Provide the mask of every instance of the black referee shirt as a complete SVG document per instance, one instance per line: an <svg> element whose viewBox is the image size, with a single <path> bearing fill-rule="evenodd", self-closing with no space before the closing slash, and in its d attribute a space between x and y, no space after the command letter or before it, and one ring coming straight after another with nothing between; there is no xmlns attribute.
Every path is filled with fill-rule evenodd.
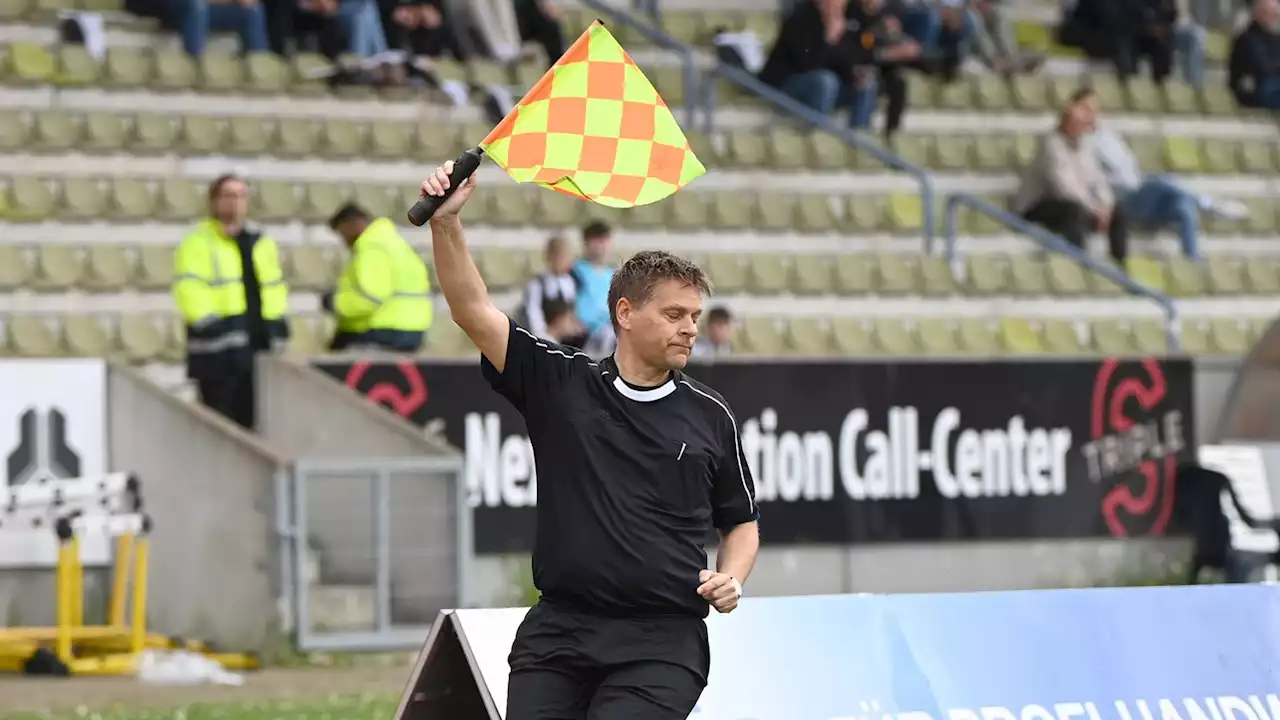
<svg viewBox="0 0 1280 720"><path fill-rule="evenodd" d="M713 526L724 531L758 518L751 475L741 449L732 411L718 393L677 371L666 383L654 388L638 388L623 382L611 357L599 363L576 351L538 338L512 322L504 372L482 358L482 370L489 383L523 415L534 450L538 484L537 525L533 565L535 584L548 601L593 613L615 616L707 616L709 605L696 594L700 571L708 566L704 544Z"/></svg>

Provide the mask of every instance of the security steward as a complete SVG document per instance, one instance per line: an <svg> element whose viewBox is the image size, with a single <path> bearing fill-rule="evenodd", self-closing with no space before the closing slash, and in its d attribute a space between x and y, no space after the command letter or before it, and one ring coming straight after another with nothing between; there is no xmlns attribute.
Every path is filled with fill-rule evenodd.
<svg viewBox="0 0 1280 720"><path fill-rule="evenodd" d="M371 218L370 214L358 205L346 204L330 219L330 227L342 237L352 256L340 278L336 292L325 298L324 304L337 318L337 330L330 349L334 351L366 349L413 353L419 350L432 323L433 310L427 269L422 259L400 235L392 221L386 218Z"/></svg>
<svg viewBox="0 0 1280 720"><path fill-rule="evenodd" d="M208 190L210 216L199 223L180 244L175 254L173 296L187 327L187 376L196 382L201 403L246 428L252 430L255 424L254 354L284 346L290 336L286 315L288 293L275 241L246 222L249 198L249 183L234 175L224 175L213 181Z"/></svg>

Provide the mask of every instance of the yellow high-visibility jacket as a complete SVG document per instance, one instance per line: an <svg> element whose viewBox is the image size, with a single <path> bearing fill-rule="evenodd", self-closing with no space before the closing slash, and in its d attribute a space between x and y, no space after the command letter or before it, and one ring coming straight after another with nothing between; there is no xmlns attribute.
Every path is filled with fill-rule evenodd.
<svg viewBox="0 0 1280 720"><path fill-rule="evenodd" d="M351 259L339 280L333 303L341 342L335 341L335 345L367 344L408 351L416 350L432 321L433 307L427 270L423 261L409 244L399 234L393 222L384 217L373 221L353 244Z"/></svg>
<svg viewBox="0 0 1280 720"><path fill-rule="evenodd" d="M247 304L242 274L242 259L235 239L227 236L220 223L210 217L198 224L179 245L175 253L173 292L175 303L187 326L187 345L189 372L193 377L202 377L206 371L217 373L227 353L251 357ZM283 341L289 334L285 317L288 293L276 243L269 236L261 235L253 242L252 263L260 288L261 311L271 342Z"/></svg>

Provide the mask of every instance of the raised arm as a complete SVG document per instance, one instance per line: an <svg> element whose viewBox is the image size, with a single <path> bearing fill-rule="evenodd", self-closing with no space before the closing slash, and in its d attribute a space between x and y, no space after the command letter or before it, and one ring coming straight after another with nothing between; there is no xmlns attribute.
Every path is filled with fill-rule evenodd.
<svg viewBox="0 0 1280 720"><path fill-rule="evenodd" d="M477 178L473 175L440 207L430 221L436 275L454 321L466 333L488 361L501 373L505 368L511 324L507 316L493 305L484 282L467 249L458 213L474 190ZM452 161L448 161L421 185L421 197L443 195L449 186L449 175L452 171Z"/></svg>

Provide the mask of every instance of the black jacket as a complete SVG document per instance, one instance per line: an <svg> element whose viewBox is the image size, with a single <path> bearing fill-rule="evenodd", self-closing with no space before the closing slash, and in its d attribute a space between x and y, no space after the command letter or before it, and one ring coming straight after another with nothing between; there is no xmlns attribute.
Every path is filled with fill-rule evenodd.
<svg viewBox="0 0 1280 720"><path fill-rule="evenodd" d="M793 76L816 70L831 70L845 80L850 80L852 67L869 63L869 51L861 45L856 34L849 31L835 46L825 43L825 28L818 7L810 0L805 0L797 4L782 24L777 39L759 76L760 80L774 87L780 86Z"/></svg>
<svg viewBox="0 0 1280 720"><path fill-rule="evenodd" d="M1229 85L1238 103L1245 107L1260 107L1259 88L1267 80L1280 77L1280 34L1264 28L1255 22L1251 22L1233 41L1229 63Z"/></svg>

